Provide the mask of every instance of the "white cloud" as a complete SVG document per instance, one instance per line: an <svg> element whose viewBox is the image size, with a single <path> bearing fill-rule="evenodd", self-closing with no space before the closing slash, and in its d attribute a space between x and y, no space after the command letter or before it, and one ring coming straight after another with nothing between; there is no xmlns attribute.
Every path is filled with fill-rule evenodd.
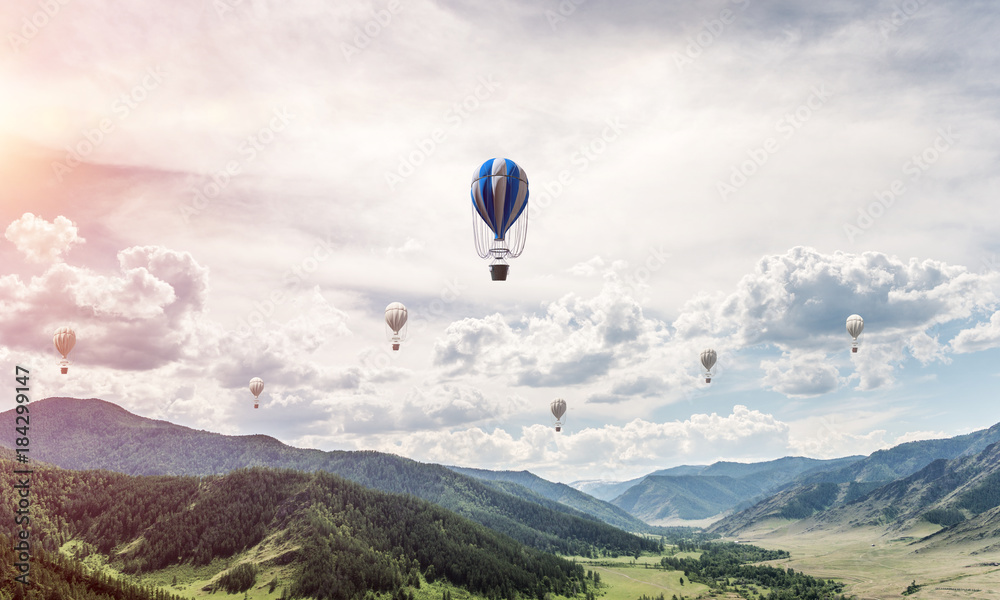
<svg viewBox="0 0 1000 600"><path fill-rule="evenodd" d="M573 268L584 276L603 270L606 280L599 294L589 299L570 294L543 306L542 311L511 322L498 313L481 319L469 318L452 323L435 345L435 364L451 376L498 375L509 384L536 387L595 385L589 401L607 404L642 397L674 397L677 390L688 395L694 387L695 358L703 347L711 346L721 353L719 369L729 369L736 354L752 348L778 348L782 357L760 359L763 387L791 397L811 397L834 392L852 379L860 390L872 390L893 384L903 363L912 356L922 364L949 363L948 347L937 331L939 324L972 318L996 304L1000 279L995 273L977 274L935 260L902 260L877 252L825 254L799 246L783 254L762 257L753 274L744 276L731 293L700 294L686 303L670 325L647 315L630 290L622 286L618 273L627 268L592 259ZM849 353L850 340L843 325L847 315L857 312L867 319L860 353ZM840 373L850 365L854 373Z"/></svg>
<svg viewBox="0 0 1000 600"><path fill-rule="evenodd" d="M601 477L612 473L619 478L646 473L657 468L685 462L702 462L739 457L766 457L784 454L788 448L788 425L767 414L736 404L729 415L695 414L686 420L658 423L636 419L625 424L575 429L570 418L560 434L549 425L536 424L522 427L519 437L499 428L488 431L478 427L442 432L417 432L360 438L355 441L361 447L375 447L424 461L476 466L486 468L508 468L512 463L557 480L565 480L563 473L573 473L574 477Z"/></svg>
<svg viewBox="0 0 1000 600"><path fill-rule="evenodd" d="M679 336L709 333L730 338L741 347L770 344L784 351L783 359L762 361L765 386L791 396L810 396L838 389L836 355L844 356L849 341L843 325L848 314L859 313L865 318L866 326L861 351L851 355L859 380L859 389L870 390L895 382L895 368L910 355L925 365L937 361L948 363L947 348L936 335L927 334L940 324L972 318L997 304L1000 279L996 273L975 274L963 267L932 260L902 260L878 252L824 254L810 248L796 247L781 255L764 256L758 263L754 273L743 277L734 292L723 297L702 295L688 302L675 322Z"/></svg>
<svg viewBox="0 0 1000 600"><path fill-rule="evenodd" d="M813 430L808 435L800 437L797 435L790 438L790 445L796 455L801 455L825 459L854 455L866 455L877 450L892 447L886 439L887 431L883 429L873 430L863 434L857 434L831 428L825 428L817 431Z"/></svg>
<svg viewBox="0 0 1000 600"><path fill-rule="evenodd" d="M418 240L411 238L407 238L403 244L399 246L390 246L385 253L391 258L397 256L401 256L418 253L424 249L424 244Z"/></svg>
<svg viewBox="0 0 1000 600"><path fill-rule="evenodd" d="M912 396L937 374L969 368L964 354L997 347L998 273L971 274L961 268L995 252L1000 212L993 210L1000 119L983 92L997 87L989 7L978 3L929 3L888 36L878 28L894 7L855 0L820 3L584 3L554 29L539 3L411 2L348 60L342 51L372 19L372 4L256 1L222 15L200 0L158 0L121 7L112 23L93 0L74 0L73 19L58 15L0 71L0 89L20 90L0 101L0 163L6 195L9 246L0 244L0 332L8 356L50 359L53 326L74 323L81 340L74 357L93 376L64 392L104 394L129 406L154 406L207 428L311 436L332 448L344 441L324 430L348 425L378 444L450 437L459 448L484 448L483 461L547 460L577 439L569 464L603 465L648 456L643 444L603 447L606 427L687 417L686 397L718 402L738 392L741 404L783 417L784 397ZM526 250L506 283L490 282L469 240L468 174L479 161L497 154L515 158L531 175L533 212ZM409 343L398 353L386 353L377 313L390 293L415 307ZM557 394L571 399L578 431L561 437L535 424L535 409ZM57 186L50 168L106 118L115 126ZM774 137L781 147L724 203L716 186ZM178 209L234 159L241 170L188 224ZM856 438L830 438L834 446L888 443L903 425L880 422L833 428ZM842 232L897 179L906 190L851 240ZM737 15L682 71L676 62L725 6ZM248 377L264 374L270 405L294 410L240 414ZM802 107L818 85L833 94L786 138L774 125ZM239 150L284 108L295 117L251 158ZM904 171L948 127L959 140L915 175ZM860 353L851 355L843 319L856 311L869 323ZM720 352L714 383L700 381L697 354L707 345ZM290 269L299 282L286 304L264 308L273 291L287 290ZM116 102L137 88L144 98L122 119ZM391 190L385 179L408 159L413 172ZM248 339L222 329L240 319L257 323ZM970 383L966 391L986 408L991 391ZM666 462L691 456L663 441ZM151 68L163 79L154 89L140 86ZM623 127L613 140L602 137L610 121ZM11 13L0 18L14 32L22 17ZM25 222L27 209L57 219ZM541 450L521 443L525 437L552 444ZM692 433L691 448L715 448ZM658 429L634 426L639 435L659 436ZM985 410L967 410L964 419L982 419ZM497 43L510 50L495 61Z"/></svg>
<svg viewBox="0 0 1000 600"><path fill-rule="evenodd" d="M569 268L567 271L575 275L586 277L590 277L599 273L602 272L606 264L604 260L599 256L596 256L587 261L578 263Z"/></svg>
<svg viewBox="0 0 1000 600"><path fill-rule="evenodd" d="M115 275L103 275L87 269L57 263L25 284L15 274L0 278L0 299L8 308L0 317L0 329L13 347L38 349L39 342L58 326L69 325L75 327L78 343L74 355L84 362L128 370L154 368L178 359L200 345L199 339L212 334L197 325L204 308L207 273L189 254L149 246L129 248L118 253L120 272Z"/></svg>
<svg viewBox="0 0 1000 600"><path fill-rule="evenodd" d="M761 360L761 367L765 372L763 383L764 387L792 397L812 397L835 391L839 384L839 374L837 368L829 362L823 353L813 352L798 352L794 354L784 353L779 360Z"/></svg>
<svg viewBox="0 0 1000 600"><path fill-rule="evenodd" d="M17 220L9 224L5 232L6 239L10 241L32 262L53 262L60 261L63 255L75 244L83 244L86 240L79 236L76 224L63 216L56 216L52 223L27 211Z"/></svg>
<svg viewBox="0 0 1000 600"><path fill-rule="evenodd" d="M988 322L982 322L971 328L963 329L950 342L951 349L957 353L967 353L981 351L993 348L1000 347L1000 311L994 313Z"/></svg>

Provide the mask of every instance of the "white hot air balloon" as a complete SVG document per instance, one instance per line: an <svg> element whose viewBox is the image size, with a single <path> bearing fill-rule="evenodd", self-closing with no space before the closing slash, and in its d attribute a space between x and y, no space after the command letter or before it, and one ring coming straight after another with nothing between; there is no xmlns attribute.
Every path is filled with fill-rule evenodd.
<svg viewBox="0 0 1000 600"><path fill-rule="evenodd" d="M249 388L255 399L254 409L259 408L258 397L262 392L264 388L264 383L262 379L258 377L255 377L250 380L249 384Z"/></svg>
<svg viewBox="0 0 1000 600"><path fill-rule="evenodd" d="M76 341L76 336L74 331L68 327L60 327L55 332L53 338L54 345L58 352L62 355L63 359L60 364L62 374L67 374L69 362L67 358L68 353L74 348Z"/></svg>
<svg viewBox="0 0 1000 600"><path fill-rule="evenodd" d="M566 401L562 399L557 399L552 402L550 407L553 415L556 419L555 428L557 432L561 431L562 424L561 420L565 413L566 413L567 407Z"/></svg>
<svg viewBox="0 0 1000 600"><path fill-rule="evenodd" d="M716 363L717 359L717 352L713 349L706 349L701 352L700 357L701 364L705 369L705 374L704 374L706 383L711 383L711 379L712 375L711 370Z"/></svg>
<svg viewBox="0 0 1000 600"><path fill-rule="evenodd" d="M862 334L864 327L864 322L862 317L856 314L852 314L847 318L846 327L849 334L853 337L852 349L852 353L856 353L858 351L859 343L858 338Z"/></svg>
<svg viewBox="0 0 1000 600"><path fill-rule="evenodd" d="M387 330L387 335L392 343L392 348L395 352L399 350L400 343L406 339L407 308L401 303L397 302L393 302L386 307L385 312L385 322ZM391 330L391 337L389 333Z"/></svg>

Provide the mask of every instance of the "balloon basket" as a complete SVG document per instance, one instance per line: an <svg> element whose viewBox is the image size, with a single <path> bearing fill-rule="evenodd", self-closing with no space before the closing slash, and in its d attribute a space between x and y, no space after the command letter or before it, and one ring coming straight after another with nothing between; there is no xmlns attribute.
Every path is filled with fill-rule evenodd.
<svg viewBox="0 0 1000 600"><path fill-rule="evenodd" d="M507 275L509 267L509 265L505 264L494 264L490 266L491 276L493 281L504 281L507 279Z"/></svg>
<svg viewBox="0 0 1000 600"><path fill-rule="evenodd" d="M560 426L556 426L555 428L556 432L561 432L561 428Z"/></svg>
<svg viewBox="0 0 1000 600"><path fill-rule="evenodd" d="M260 406L256 403L255 402L254 408L256 409Z"/></svg>
<svg viewBox="0 0 1000 600"><path fill-rule="evenodd" d="M856 347L852 347L852 353L856 353L858 352L858 348Z"/></svg>
<svg viewBox="0 0 1000 600"><path fill-rule="evenodd" d="M61 374L67 374L68 372L68 367L61 367Z"/></svg>
<svg viewBox="0 0 1000 600"><path fill-rule="evenodd" d="M711 378L707 377L706 376L705 382L707 383L711 383Z"/></svg>
<svg viewBox="0 0 1000 600"><path fill-rule="evenodd" d="M398 351L400 347L400 344L396 343L392 344L392 350L394 351Z"/></svg>

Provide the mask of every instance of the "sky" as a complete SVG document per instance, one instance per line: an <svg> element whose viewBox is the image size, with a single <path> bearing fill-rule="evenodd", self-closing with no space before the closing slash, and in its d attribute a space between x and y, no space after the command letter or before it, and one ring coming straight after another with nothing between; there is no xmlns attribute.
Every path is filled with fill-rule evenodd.
<svg viewBox="0 0 1000 600"><path fill-rule="evenodd" d="M996 6L986 0L645 2L600 0L478 1L153 0L126 5L95 0L41 0L0 7L0 364L31 369L31 397L102 398L140 415L231 435L267 434L300 448L388 451L421 461L533 472L554 481L622 480L680 464L865 454L908 441L958 435L1000 423L1000 211L996 210L1000 121ZM505 282L493 281L473 245L470 185L473 171L493 156L515 160L529 178L528 241ZM384 309L392 301L408 307L408 337L394 353L385 335ZM77 332L68 375L61 375L51 334L63 325ZM844 321L855 312L866 319L860 350L852 355ZM697 357L708 346L719 352L713 382L705 384ZM562 433L555 432L548 404L559 397L568 404ZM266 382L257 411L247 385L253 376Z"/></svg>

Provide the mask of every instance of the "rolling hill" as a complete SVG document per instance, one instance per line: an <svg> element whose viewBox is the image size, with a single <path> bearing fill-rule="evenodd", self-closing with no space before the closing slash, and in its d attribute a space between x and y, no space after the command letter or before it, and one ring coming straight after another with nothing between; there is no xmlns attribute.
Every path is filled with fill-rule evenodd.
<svg viewBox="0 0 1000 600"><path fill-rule="evenodd" d="M0 597L5 598L33 600L45 600L49 598L71 598L75 600L106 600L110 598L127 598L131 600L188 600L182 596L127 581L117 577L93 573L79 561L60 554L37 549L33 551L27 576L14 567L18 559L14 550L15 542L4 532L0 532L0 571L3 575L0 585Z"/></svg>
<svg viewBox="0 0 1000 600"><path fill-rule="evenodd" d="M623 509L633 516L653 525L676 525L684 522L724 518L726 513L746 511L738 520L760 519L765 515L787 518L804 518L817 511L851 501L883 485L912 474L938 459L950 459L977 454L1000 439L1000 423L990 428L951 438L909 442L865 456L853 456L829 460L792 457L757 463L718 462L705 466L686 465L652 472L646 476L623 482L593 481L573 482L573 486ZM730 529L732 524L720 523L721 531Z"/></svg>
<svg viewBox="0 0 1000 600"><path fill-rule="evenodd" d="M451 466L449 468L459 473L488 482L503 491L529 499L531 493L547 500L560 503L612 525L627 531L650 533L655 532L656 528L650 526L645 522L633 516L621 508L593 497L565 484L551 482L526 471L495 471Z"/></svg>
<svg viewBox="0 0 1000 600"><path fill-rule="evenodd" d="M355 452L308 450L291 447L265 435L227 436L137 416L109 402L96 399L51 398L31 402L31 458L72 470L104 469L130 475L217 475L248 467L259 466L334 473L371 488L392 493L410 494L442 506L532 547L551 552L586 555L599 550L630 554L637 550L654 550L658 542L632 535L557 502L546 505L502 491L486 483L439 465L419 463L399 456L369 451ZM13 410L0 413L0 424L13 428Z"/></svg>
<svg viewBox="0 0 1000 600"><path fill-rule="evenodd" d="M711 517L743 502L745 498L759 494L759 487L751 482L725 477L685 475L687 476L648 476L614 500L614 504L649 523L668 523L680 520L697 520Z"/></svg>
<svg viewBox="0 0 1000 600"><path fill-rule="evenodd" d="M566 560L528 547L445 509L412 496L379 492L329 473L255 468L202 478L169 476L132 476L102 471L70 471L34 463L31 486L32 538L40 549L61 546L70 540L81 542L88 553L99 553L124 573L145 574L182 564L216 571L208 590L225 588L242 574L249 588L254 572L282 572L293 597L358 598L371 591L397 596L400 589L417 587L440 577L471 592L490 597L533 596L541 592L567 592L582 584L583 568ZM2 487L0 517L13 523L15 474L11 458L0 458Z"/></svg>
<svg viewBox="0 0 1000 600"><path fill-rule="evenodd" d="M904 443L888 449L877 451L840 469L805 474L797 483L804 484L828 482L837 483L885 483L913 474L939 458L949 460L959 457L978 454L990 445L1000 441L1000 423L989 428L952 438L925 440Z"/></svg>
<svg viewBox="0 0 1000 600"><path fill-rule="evenodd" d="M924 540L931 546L972 542L979 543L983 550L1000 548L1000 443L994 443L975 455L964 455L951 459L936 459L912 474L873 488L865 482L834 483L830 482L805 484L783 491L746 510L721 520L710 531L724 535L738 535L772 518L805 520L805 527L822 530L843 531L861 527L877 527L890 534L912 529L926 522L942 528Z"/></svg>
<svg viewBox="0 0 1000 600"><path fill-rule="evenodd" d="M862 459L861 455L827 460L798 457L786 457L770 461L755 463L718 462L699 466L686 465L655 471L645 476L624 482L603 482L589 481L573 482L573 486L594 496L606 500L647 523L665 525L709 519L746 506L800 478L844 468Z"/></svg>

